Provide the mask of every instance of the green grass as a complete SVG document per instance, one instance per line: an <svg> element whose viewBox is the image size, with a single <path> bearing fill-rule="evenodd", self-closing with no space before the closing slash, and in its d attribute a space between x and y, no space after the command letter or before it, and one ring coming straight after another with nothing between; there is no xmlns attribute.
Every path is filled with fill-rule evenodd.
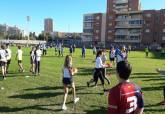
<svg viewBox="0 0 165 114"><path fill-rule="evenodd" d="M15 58L16 48L12 48L13 52L12 54L13 56L12 62L10 68L10 73L7 78L7 80L0 81L0 87L4 87L4 90L0 90L0 113L15 113L39 114L43 114L74 113L100 114L106 114L107 108L107 96L102 94L102 89L100 85L96 88L86 88L86 82L91 79L92 75L92 71L94 67L94 63L91 62L96 58L92 55L92 50L87 50L87 55L86 59L81 59L81 50L77 49L75 54L73 56L73 65L79 69L79 73L73 78L76 84L77 96L80 97L80 102L75 106L72 101L72 95L70 91L67 101L68 111L64 112L60 111L63 96L62 77L61 70L64 62L64 58L59 58L54 55L54 49L48 49L48 56L42 57L41 66L41 75L36 77L31 75L28 71L30 66L29 51L31 49L23 48L24 52L23 61L26 72L24 73L19 73L18 70L17 61L13 58ZM150 58L145 58L144 52L131 52L129 55L129 60L133 67L133 71L131 76L131 80L141 86L143 92L145 103L145 107L144 114L165 114L165 107L157 104L159 102L163 99L162 89L163 89L165 78L163 75L160 75L155 72L155 68L160 68L165 69L165 61L161 58L150 54ZM115 76L115 69L107 71L112 72L113 76L109 77L112 83L110 86L106 84L106 88L110 88L117 84L117 80ZM68 49L65 50L65 55L68 54ZM31 76L27 79L26 76Z"/></svg>

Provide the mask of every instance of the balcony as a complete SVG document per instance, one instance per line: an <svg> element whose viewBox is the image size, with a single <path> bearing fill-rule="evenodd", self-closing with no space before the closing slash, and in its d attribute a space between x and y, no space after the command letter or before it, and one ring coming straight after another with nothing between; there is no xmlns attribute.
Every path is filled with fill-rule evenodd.
<svg viewBox="0 0 165 114"><path fill-rule="evenodd" d="M132 39L128 38L130 39L125 39L115 38L115 42L120 43L118 42L127 43L140 43L141 41L141 39L140 38L136 39Z"/></svg>
<svg viewBox="0 0 165 114"><path fill-rule="evenodd" d="M124 36L122 35L126 36L129 35L129 32L116 32L115 35L121 35Z"/></svg>
<svg viewBox="0 0 165 114"><path fill-rule="evenodd" d="M124 4L128 3L128 0L116 0L116 4Z"/></svg>
<svg viewBox="0 0 165 114"><path fill-rule="evenodd" d="M137 24L132 25L128 24L123 24L119 25L116 25L115 27L116 29L129 28L142 28L142 25L139 24L135 25Z"/></svg>
<svg viewBox="0 0 165 114"><path fill-rule="evenodd" d="M122 6L123 5L119 6L115 6L115 9L124 9L128 8L128 5Z"/></svg>

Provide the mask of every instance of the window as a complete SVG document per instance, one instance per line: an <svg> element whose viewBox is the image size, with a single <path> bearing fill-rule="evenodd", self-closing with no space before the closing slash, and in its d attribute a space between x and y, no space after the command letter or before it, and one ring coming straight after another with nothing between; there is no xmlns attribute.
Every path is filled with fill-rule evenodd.
<svg viewBox="0 0 165 114"><path fill-rule="evenodd" d="M112 39L112 37L110 36L108 36L108 39Z"/></svg>
<svg viewBox="0 0 165 114"><path fill-rule="evenodd" d="M92 27L92 23L85 23L84 27Z"/></svg>
<svg viewBox="0 0 165 114"><path fill-rule="evenodd" d="M98 35L97 37L96 35L95 39L99 39Z"/></svg>
<svg viewBox="0 0 165 114"><path fill-rule="evenodd" d="M101 18L98 16L95 18L98 20Z"/></svg>
<svg viewBox="0 0 165 114"><path fill-rule="evenodd" d="M150 18L151 16L151 14L146 14L146 17Z"/></svg>
<svg viewBox="0 0 165 114"><path fill-rule="evenodd" d="M109 19L113 19L113 17L111 16L109 16Z"/></svg>
<svg viewBox="0 0 165 114"><path fill-rule="evenodd" d="M145 32L148 33L150 32L150 29L146 29Z"/></svg>
<svg viewBox="0 0 165 114"><path fill-rule="evenodd" d="M165 33L165 27L163 30L163 33Z"/></svg>
<svg viewBox="0 0 165 114"><path fill-rule="evenodd" d="M162 40L165 40L165 36L164 37L163 35Z"/></svg>
<svg viewBox="0 0 165 114"><path fill-rule="evenodd" d="M108 30L108 33L112 33L112 30Z"/></svg>
<svg viewBox="0 0 165 114"><path fill-rule="evenodd" d="M110 26L112 26L112 23L107 24Z"/></svg>
<svg viewBox="0 0 165 114"><path fill-rule="evenodd" d="M99 30L96 30L96 33L99 33Z"/></svg>

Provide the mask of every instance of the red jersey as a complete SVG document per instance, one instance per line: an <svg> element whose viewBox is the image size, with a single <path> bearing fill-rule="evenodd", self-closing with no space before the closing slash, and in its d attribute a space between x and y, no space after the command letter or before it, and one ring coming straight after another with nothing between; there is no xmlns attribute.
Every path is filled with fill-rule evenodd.
<svg viewBox="0 0 165 114"><path fill-rule="evenodd" d="M109 93L108 102L109 106L108 107L108 114L136 114L137 109L139 108L143 108L144 106L141 90L139 87L132 83L128 82L123 82L125 83L121 83L111 89Z"/></svg>

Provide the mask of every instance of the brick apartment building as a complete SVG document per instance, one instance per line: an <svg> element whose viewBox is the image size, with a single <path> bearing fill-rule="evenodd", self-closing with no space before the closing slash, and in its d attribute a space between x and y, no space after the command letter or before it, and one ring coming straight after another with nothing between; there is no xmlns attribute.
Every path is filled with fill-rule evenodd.
<svg viewBox="0 0 165 114"><path fill-rule="evenodd" d="M97 13L93 14L85 14L83 20L83 42L105 42L106 25L106 14L102 13Z"/></svg>
<svg viewBox="0 0 165 114"><path fill-rule="evenodd" d="M139 45L143 44L147 45L151 44L155 45L156 44L165 44L165 9L159 10L141 10L141 7L140 0L107 0L107 7L106 18L103 18L104 13L99 13L89 14L92 15L91 22L88 22L88 24L91 23L90 33L91 33L89 37L87 34L88 32L85 27L87 23L86 23L85 19L84 24L83 34L86 34L89 40L94 42L98 41L99 42L103 42L108 45L111 43L128 44L135 44ZM87 15L84 15L84 19L86 18ZM84 39L87 37L85 36L82 38Z"/></svg>

